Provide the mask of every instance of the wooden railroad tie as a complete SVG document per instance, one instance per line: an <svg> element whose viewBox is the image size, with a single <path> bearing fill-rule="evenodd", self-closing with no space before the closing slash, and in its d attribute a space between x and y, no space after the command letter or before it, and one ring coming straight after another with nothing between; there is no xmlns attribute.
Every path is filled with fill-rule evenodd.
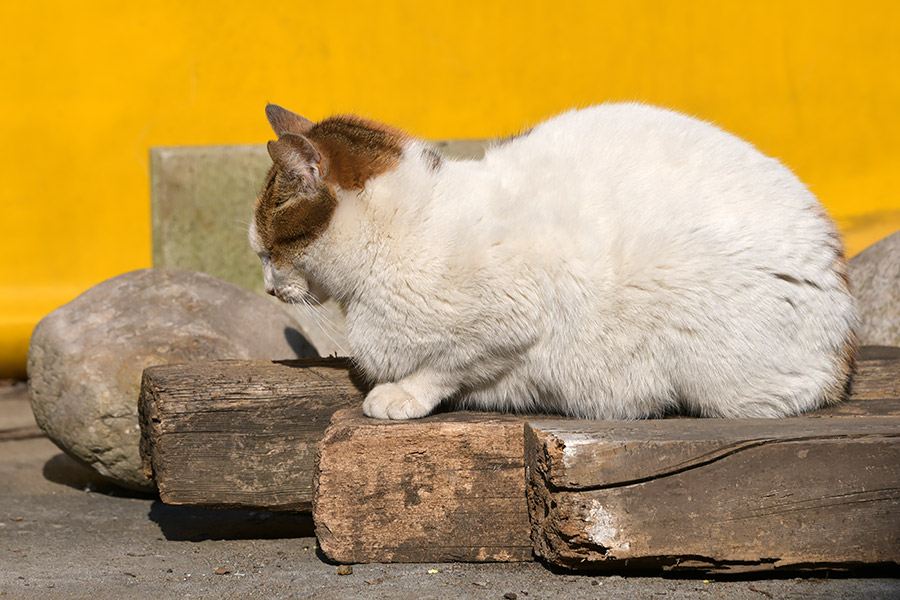
<svg viewBox="0 0 900 600"><path fill-rule="evenodd" d="M363 416L360 407L366 388L345 359L311 359L296 361L218 361L153 367L145 370L140 405L144 467L167 504L271 510L312 510L320 545L328 557L339 562L517 561L538 558L571 569L700 569L711 572L766 571L785 569L849 568L900 564L900 348L864 348L849 400L835 407L793 418L732 420L679 418L629 422L580 420L538 415L450 412L411 421L380 421Z"/></svg>

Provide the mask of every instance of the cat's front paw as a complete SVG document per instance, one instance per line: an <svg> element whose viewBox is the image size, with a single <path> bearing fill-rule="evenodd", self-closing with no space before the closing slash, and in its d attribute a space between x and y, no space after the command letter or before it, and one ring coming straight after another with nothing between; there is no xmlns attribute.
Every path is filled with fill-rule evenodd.
<svg viewBox="0 0 900 600"><path fill-rule="evenodd" d="M398 385L393 383L385 383L374 387L365 398L363 405L363 413L370 417L381 419L409 419L425 417L431 410Z"/></svg>

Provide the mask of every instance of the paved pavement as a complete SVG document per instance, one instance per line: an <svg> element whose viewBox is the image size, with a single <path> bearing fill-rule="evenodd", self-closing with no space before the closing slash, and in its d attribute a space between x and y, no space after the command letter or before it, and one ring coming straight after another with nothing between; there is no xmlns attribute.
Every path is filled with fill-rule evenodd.
<svg viewBox="0 0 900 600"><path fill-rule="evenodd" d="M105 485L89 471L61 453L33 424L24 384L0 383L0 598L106 599L228 598L403 599L433 598L476 599L572 599L713 598L764 600L771 598L863 598L867 600L900 598L900 580L883 577L728 580L679 579L652 577L590 576L555 572L538 563L500 564L461 564L353 565L351 574L344 575L317 552L310 516L246 511L221 511L165 506L155 496L142 495Z"/></svg>

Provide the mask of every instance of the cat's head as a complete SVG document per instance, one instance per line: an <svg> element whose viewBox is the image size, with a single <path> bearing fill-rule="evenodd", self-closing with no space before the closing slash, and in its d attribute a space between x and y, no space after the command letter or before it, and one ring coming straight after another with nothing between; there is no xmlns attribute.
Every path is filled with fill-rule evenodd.
<svg viewBox="0 0 900 600"><path fill-rule="evenodd" d="M325 235L342 198L364 189L367 181L395 168L400 161L407 138L401 131L355 117L332 117L316 123L278 106L268 104L265 114L279 139L269 142L267 148L273 163L256 203L249 234L251 245L262 261L266 291L285 301L299 301L308 292L310 270L303 260L312 248Z"/></svg>

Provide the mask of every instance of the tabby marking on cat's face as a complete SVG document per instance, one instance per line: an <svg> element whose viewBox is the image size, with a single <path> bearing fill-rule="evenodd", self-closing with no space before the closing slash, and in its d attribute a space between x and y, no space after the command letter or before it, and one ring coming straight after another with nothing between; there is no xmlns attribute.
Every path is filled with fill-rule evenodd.
<svg viewBox="0 0 900 600"><path fill-rule="evenodd" d="M337 116L315 123L275 105L268 105L265 113L278 138L266 146L274 164L267 176L265 185L256 202L250 233L251 245L262 260L267 292L288 301L307 290L286 289L290 269L304 250L325 232L337 207L340 191L361 191L370 179L396 168L402 155L406 135L390 127L351 116Z"/></svg>

